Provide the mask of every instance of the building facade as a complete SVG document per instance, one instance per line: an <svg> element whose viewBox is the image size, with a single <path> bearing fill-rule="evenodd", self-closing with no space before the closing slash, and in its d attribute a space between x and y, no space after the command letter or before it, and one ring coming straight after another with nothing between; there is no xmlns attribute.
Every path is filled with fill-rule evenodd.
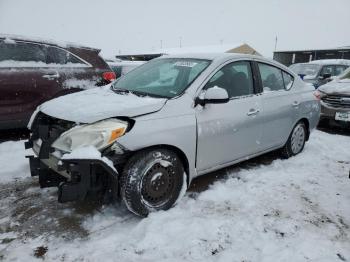
<svg viewBox="0 0 350 262"><path fill-rule="evenodd" d="M309 50L287 51L275 51L274 54L273 59L287 66L297 63L304 63L309 62L314 60L331 59L350 59L350 46L342 47L334 49L329 49Z"/></svg>

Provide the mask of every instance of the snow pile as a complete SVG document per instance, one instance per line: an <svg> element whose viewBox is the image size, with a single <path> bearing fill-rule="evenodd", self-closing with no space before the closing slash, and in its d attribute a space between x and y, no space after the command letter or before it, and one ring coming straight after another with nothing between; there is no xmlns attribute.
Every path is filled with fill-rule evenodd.
<svg viewBox="0 0 350 262"><path fill-rule="evenodd" d="M0 143L0 183L4 183L12 181L19 178L24 178L30 176L29 165L29 161L24 156L34 154L29 150L26 152L24 148L24 142L22 141L16 142L10 141L8 142Z"/></svg>
<svg viewBox="0 0 350 262"><path fill-rule="evenodd" d="M283 261L350 261L350 181L348 177L350 166L350 137L327 134L316 130L312 135L302 154L287 160L276 159L271 162L265 157L238 166L244 169L234 168L226 169L228 175L227 179L218 181L207 190L201 193L188 192L177 206L168 211L153 213L143 220L129 213L123 205L104 207L100 211L86 216L82 226L90 233L86 238L71 240L64 239L51 232L40 232L40 237L23 239L16 234L16 239L7 244L0 243L0 252L5 260L29 261L33 260L33 251L39 246L47 247L46 260L51 261L191 261L254 261L260 262ZM12 165L15 170L18 161L9 161ZM48 197L43 193L42 198ZM24 166L21 171L26 172Z"/></svg>

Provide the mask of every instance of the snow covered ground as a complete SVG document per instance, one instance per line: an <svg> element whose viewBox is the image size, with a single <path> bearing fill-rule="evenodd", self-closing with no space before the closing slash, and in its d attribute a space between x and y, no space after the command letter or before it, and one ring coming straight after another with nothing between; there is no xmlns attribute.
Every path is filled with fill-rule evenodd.
<svg viewBox="0 0 350 262"><path fill-rule="evenodd" d="M24 155L23 142L5 142L0 144L0 261L30 261L44 258L49 261L228 261L318 261L350 261L350 182L349 178L350 160L350 136L345 136L315 131L312 135L302 154L287 160L281 160L273 154L257 158L210 175L208 177L220 177L206 190L198 192L198 186L193 186L177 206L166 212L153 213L147 218L141 219L129 213L121 203L111 206L102 206L86 203L57 204L55 189L39 190L36 179L29 177L29 168ZM195 184L205 184L206 178L196 179Z"/></svg>

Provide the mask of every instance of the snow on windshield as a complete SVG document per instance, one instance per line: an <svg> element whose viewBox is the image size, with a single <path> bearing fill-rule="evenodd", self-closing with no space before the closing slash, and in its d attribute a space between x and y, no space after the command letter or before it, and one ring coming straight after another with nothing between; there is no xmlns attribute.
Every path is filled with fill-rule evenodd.
<svg viewBox="0 0 350 262"><path fill-rule="evenodd" d="M164 58L151 61L135 69L115 82L113 86L114 89L122 89L146 94L152 96L171 98L181 94L197 77L205 68L209 65L210 61L201 59L181 58Z"/></svg>

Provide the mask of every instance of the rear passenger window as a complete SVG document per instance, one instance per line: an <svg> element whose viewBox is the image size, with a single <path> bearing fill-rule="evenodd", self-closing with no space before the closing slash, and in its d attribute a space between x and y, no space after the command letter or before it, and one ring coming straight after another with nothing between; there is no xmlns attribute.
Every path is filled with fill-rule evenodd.
<svg viewBox="0 0 350 262"><path fill-rule="evenodd" d="M252 73L251 69L250 62L244 61L236 62L229 64L225 66L216 73L209 81L206 85L204 89L207 89L216 86L222 88L226 90L230 98L254 94L254 87Z"/></svg>
<svg viewBox="0 0 350 262"><path fill-rule="evenodd" d="M51 64L56 64L65 65L74 64L79 65L79 64L83 66L86 64L82 62L82 61L73 55L66 51L62 49L54 47L49 47L47 48L48 52L48 63Z"/></svg>
<svg viewBox="0 0 350 262"><path fill-rule="evenodd" d="M23 66L23 67L30 66L38 66L34 64L28 62L41 62L46 63L46 56L44 51L41 45L28 43L18 42L11 42L13 43L0 42L0 62L1 62L0 66L4 66L8 65L12 67Z"/></svg>
<svg viewBox="0 0 350 262"><path fill-rule="evenodd" d="M290 89L294 81L294 80L293 76L283 71L282 72L282 73L285 89L288 90Z"/></svg>
<svg viewBox="0 0 350 262"><path fill-rule="evenodd" d="M263 86L263 90L264 92L275 91L284 90L285 88L285 83L282 76L282 70L279 69L273 66L261 63L258 63L258 65L260 73Z"/></svg>

